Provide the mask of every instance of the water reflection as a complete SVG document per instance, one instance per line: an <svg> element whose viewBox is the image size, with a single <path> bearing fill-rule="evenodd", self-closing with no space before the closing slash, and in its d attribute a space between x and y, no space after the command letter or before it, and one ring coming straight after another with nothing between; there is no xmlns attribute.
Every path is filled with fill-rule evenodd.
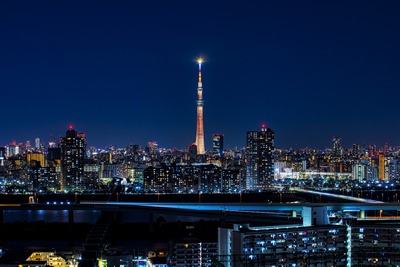
<svg viewBox="0 0 400 267"><path fill-rule="evenodd" d="M28 222L43 221L51 223L52 222L68 222L68 210L32 210L22 211L8 210L4 210L3 217L5 223L20 222ZM74 223L88 223L95 224L101 212L99 211L76 210L74 213Z"/></svg>

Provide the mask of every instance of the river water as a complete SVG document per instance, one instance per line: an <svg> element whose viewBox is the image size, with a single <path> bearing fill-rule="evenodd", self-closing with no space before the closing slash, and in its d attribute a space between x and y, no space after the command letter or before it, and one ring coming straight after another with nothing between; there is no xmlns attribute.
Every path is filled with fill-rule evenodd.
<svg viewBox="0 0 400 267"><path fill-rule="evenodd" d="M68 222L68 210L27 210L21 211L5 210L3 214L3 220L5 223L22 222L29 222L44 221L49 223L56 222ZM100 215L100 211L75 210L74 213L74 222L79 223L88 223L95 224Z"/></svg>
<svg viewBox="0 0 400 267"><path fill-rule="evenodd" d="M32 222L43 221L48 223L57 222L64 223L68 222L68 210L4 210L3 217L3 223L26 222ZM120 223L145 223L149 222L149 212L145 211L138 211L134 212L123 212L120 217ZM86 223L95 224L100 216L102 211L76 210L74 212L74 223ZM201 218L197 217L172 215L154 214L153 218L154 222L158 217L163 216L167 222L174 222L178 221L193 222L200 220Z"/></svg>

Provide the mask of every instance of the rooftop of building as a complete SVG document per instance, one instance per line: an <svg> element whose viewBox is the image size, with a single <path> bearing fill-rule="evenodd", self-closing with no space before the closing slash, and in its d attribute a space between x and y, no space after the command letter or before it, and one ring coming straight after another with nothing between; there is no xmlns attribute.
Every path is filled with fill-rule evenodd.
<svg viewBox="0 0 400 267"><path fill-rule="evenodd" d="M252 227L248 224L236 224L238 225L234 225L233 230L245 233L258 232L279 231L287 231L306 230L304 231L311 230L319 230L336 228L341 227L345 227L345 225L337 225L329 224L325 225L309 226L304 226L299 224L285 225L263 226Z"/></svg>

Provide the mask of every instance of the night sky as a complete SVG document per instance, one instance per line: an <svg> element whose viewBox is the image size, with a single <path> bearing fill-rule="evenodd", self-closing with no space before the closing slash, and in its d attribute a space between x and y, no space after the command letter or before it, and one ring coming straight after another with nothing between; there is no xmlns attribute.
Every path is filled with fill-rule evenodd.
<svg viewBox="0 0 400 267"><path fill-rule="evenodd" d="M130 144L146 145L147 141L156 140L161 147L182 148L195 141L197 72L196 58L201 55L206 61L203 65L204 110L206 150L211 148L212 133L224 134L227 148L244 147L246 131L259 129L264 122L275 131L275 146L281 148L315 147L320 148L331 147L332 136L340 136L345 147L354 144L399 145L400 119L399 113L400 83L400 1L177 1L0 1L0 81L2 120L0 134L0 145L5 145L14 139L18 142L33 141L36 135L45 141L64 135L70 123L78 130L86 133L89 145L125 147Z"/></svg>

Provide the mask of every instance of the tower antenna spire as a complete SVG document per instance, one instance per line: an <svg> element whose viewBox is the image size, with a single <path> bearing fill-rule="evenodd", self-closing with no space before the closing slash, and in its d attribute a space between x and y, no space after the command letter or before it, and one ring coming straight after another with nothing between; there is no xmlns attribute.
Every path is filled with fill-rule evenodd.
<svg viewBox="0 0 400 267"><path fill-rule="evenodd" d="M203 62L204 62L203 58L198 58L197 61L199 67L198 76L198 87L201 88L202 88L202 78L201 67Z"/></svg>

